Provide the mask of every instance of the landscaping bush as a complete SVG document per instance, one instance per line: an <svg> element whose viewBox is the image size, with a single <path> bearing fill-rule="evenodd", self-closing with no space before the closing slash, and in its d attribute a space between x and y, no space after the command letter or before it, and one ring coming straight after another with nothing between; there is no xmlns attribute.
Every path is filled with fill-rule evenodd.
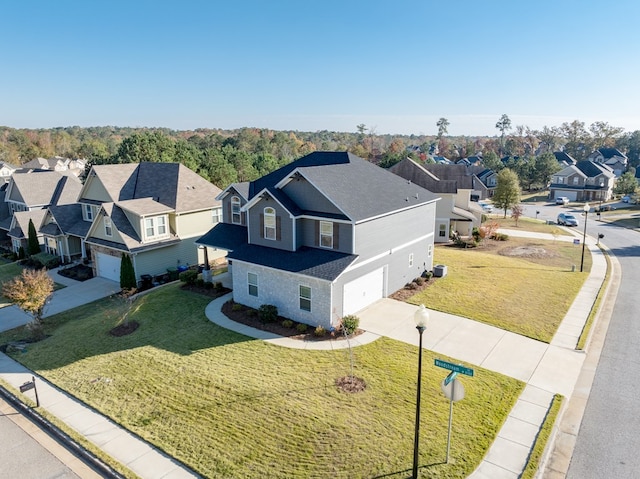
<svg viewBox="0 0 640 479"><path fill-rule="evenodd" d="M296 325L296 330L301 333L305 333L307 331L308 327L309 326L303 323L300 323Z"/></svg>
<svg viewBox="0 0 640 479"><path fill-rule="evenodd" d="M326 330L325 328L319 325L319 326L316 327L314 331L314 335L317 337L321 337L325 336L327 331Z"/></svg>
<svg viewBox="0 0 640 479"><path fill-rule="evenodd" d="M25 250L23 246L20 246L18 250L18 259L22 260L23 259L24 259L26 255Z"/></svg>
<svg viewBox="0 0 640 479"><path fill-rule="evenodd" d="M405 286L406 289L413 290L417 289L417 287L416 283L412 282L411 283L407 283Z"/></svg>
<svg viewBox="0 0 640 479"><path fill-rule="evenodd" d="M497 233L494 235L494 239L497 241L507 241L509 237L507 234L501 233Z"/></svg>
<svg viewBox="0 0 640 479"><path fill-rule="evenodd" d="M424 279L422 277L418 277L414 279L413 282L420 286L424 284Z"/></svg>
<svg viewBox="0 0 640 479"><path fill-rule="evenodd" d="M347 315L342 318L341 324L341 328L347 335L351 335L358 329L359 323L359 318L354 315Z"/></svg>
<svg viewBox="0 0 640 479"><path fill-rule="evenodd" d="M198 275L197 271L191 270L187 270L185 271L180 273L179 276L180 281L184 282L188 285L194 285L196 282Z"/></svg>
<svg viewBox="0 0 640 479"><path fill-rule="evenodd" d="M261 321L266 322L274 322L277 320L278 312L277 307L273 305L264 304L259 307L259 317Z"/></svg>
<svg viewBox="0 0 640 479"><path fill-rule="evenodd" d="M214 284L210 282L205 282L204 284L204 288L208 290L214 289Z"/></svg>
<svg viewBox="0 0 640 479"><path fill-rule="evenodd" d="M292 320L286 319L281 322L282 326L286 328L292 328L294 324L294 323Z"/></svg>
<svg viewBox="0 0 640 479"><path fill-rule="evenodd" d="M221 282L214 282L216 283L212 283L215 290L218 292L222 291L223 287L223 286Z"/></svg>
<svg viewBox="0 0 640 479"><path fill-rule="evenodd" d="M233 303L232 306L232 311L242 311L243 309L243 305L239 303Z"/></svg>
<svg viewBox="0 0 640 479"><path fill-rule="evenodd" d="M55 268L59 266L61 262L59 257L46 253L39 253L31 256L31 260L32 259L36 268L41 268L43 267L47 269L51 269Z"/></svg>
<svg viewBox="0 0 640 479"><path fill-rule="evenodd" d="M205 284L204 279L200 278L198 278L195 280L195 284L197 287L204 288ZM197 277L197 271L194 271L196 274Z"/></svg>
<svg viewBox="0 0 640 479"><path fill-rule="evenodd" d="M422 277L427 281L431 279L433 275L433 273L429 271L426 271L422 273Z"/></svg>

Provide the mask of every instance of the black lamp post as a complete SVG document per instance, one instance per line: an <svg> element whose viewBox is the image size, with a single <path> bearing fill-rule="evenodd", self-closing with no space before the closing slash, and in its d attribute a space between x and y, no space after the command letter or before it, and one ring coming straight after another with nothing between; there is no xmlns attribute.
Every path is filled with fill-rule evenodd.
<svg viewBox="0 0 640 479"><path fill-rule="evenodd" d="M585 217L584 224L583 238L582 249L580 272L583 272L584 257L586 238L586 233L588 214L590 207L588 203L585 203L583 209Z"/></svg>
<svg viewBox="0 0 640 479"><path fill-rule="evenodd" d="M414 313L414 319L416 323L416 328L419 333L419 352L418 367L417 390L416 409L415 428L414 445L413 460L412 479L418 479L418 466L419 444L420 414L421 388L422 351L422 337L429 319L429 314L424 305L420 305L419 309Z"/></svg>

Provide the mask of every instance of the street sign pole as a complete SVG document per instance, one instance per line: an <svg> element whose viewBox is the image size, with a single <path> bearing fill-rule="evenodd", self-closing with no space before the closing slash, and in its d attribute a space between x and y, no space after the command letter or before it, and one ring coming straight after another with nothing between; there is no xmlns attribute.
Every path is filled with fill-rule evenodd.
<svg viewBox="0 0 640 479"><path fill-rule="evenodd" d="M449 418L448 429L447 445L446 458L446 463L449 464L450 452L451 434L452 430L453 402L453 397L455 397L455 390L457 381L455 379L452 384L452 397L450 400Z"/></svg>

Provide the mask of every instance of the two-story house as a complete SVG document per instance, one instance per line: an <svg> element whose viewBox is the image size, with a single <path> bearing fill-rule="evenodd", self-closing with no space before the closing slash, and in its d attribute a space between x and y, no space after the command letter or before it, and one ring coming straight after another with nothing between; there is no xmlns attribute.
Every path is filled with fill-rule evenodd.
<svg viewBox="0 0 640 479"><path fill-rule="evenodd" d="M627 169L628 165L628 159L626 155L615 148L610 148L604 147L596 150L589 155L588 160L608 166L614 173L616 177L620 177Z"/></svg>
<svg viewBox="0 0 640 479"><path fill-rule="evenodd" d="M221 190L180 163L141 163L101 165L93 166L79 194L76 204L50 207L41 227L51 251L65 259L79 256L92 259L95 275L119 281L122 254L130 255L138 279L143 275L155 275L166 273L167 269L203 263L204 254L194 242L220 218L220 202L215 199Z"/></svg>
<svg viewBox="0 0 640 479"><path fill-rule="evenodd" d="M471 236L474 227L480 227L483 211L476 201L472 201L472 195L482 194L476 189L484 186L475 175L469 174L467 167L461 164L453 165L428 164L423 166L408 158L407 158L389 168L389 171L428 190L441 198L437 203L435 222L435 242L448 242L451 233L456 232L463 236Z"/></svg>
<svg viewBox="0 0 640 479"><path fill-rule="evenodd" d="M1 212L0 229L11 242L13 251L17 253L20 247L26 247L28 235L28 226L29 220L33 221L41 244L44 240L40 229L47 207L74 203L82 187L81 183L74 175L64 174L53 171L15 171L11 177L4 191L4 206Z"/></svg>
<svg viewBox="0 0 640 479"><path fill-rule="evenodd" d="M587 160L579 161L574 165L569 166L552 175L550 187L550 199L554 199L560 197L567 197L571 201L607 201L612 197L615 180L615 176L612 170L605 165Z"/></svg>
<svg viewBox="0 0 640 479"><path fill-rule="evenodd" d="M200 245L227 250L234 301L256 308L264 304L274 304L282 315L306 324L328 328L337 325L343 316L354 313L399 289L424 272L432 270L436 195L348 152L314 152L252 182L232 184L219 195L223 208L223 221L197 241Z"/></svg>

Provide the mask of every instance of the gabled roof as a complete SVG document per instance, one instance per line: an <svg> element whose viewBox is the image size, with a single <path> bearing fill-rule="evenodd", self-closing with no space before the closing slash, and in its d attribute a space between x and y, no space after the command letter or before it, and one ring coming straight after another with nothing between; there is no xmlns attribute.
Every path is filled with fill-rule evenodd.
<svg viewBox="0 0 640 479"><path fill-rule="evenodd" d="M221 205L216 197L221 193L220 189L183 165L178 163L167 163L143 162L143 163L96 165L92 168L92 173L102 184L113 202L117 202L143 198L151 198L157 202L174 209L177 214L211 208Z"/></svg>
<svg viewBox="0 0 640 479"><path fill-rule="evenodd" d="M568 165L572 165L576 164L577 161L567 153L566 153L562 151L558 151L553 153L555 157L558 162L562 162Z"/></svg>
<svg viewBox="0 0 640 479"><path fill-rule="evenodd" d="M605 160L608 160L614 157L620 157L625 159L627 158L625 154L619 151L618 149L614 148L602 147L604 148L600 148L597 150L601 153Z"/></svg>
<svg viewBox="0 0 640 479"><path fill-rule="evenodd" d="M308 181L352 221L357 222L383 215L403 209L435 201L437 197L428 191L348 152L314 152L250 183L248 201L265 189L271 192L281 182L295 173L301 175Z"/></svg>
<svg viewBox="0 0 640 479"><path fill-rule="evenodd" d="M595 177L601 175L611 178L615 176L611 169L604 165L600 164L587 160L583 160L576 163L575 167L578 169L588 177Z"/></svg>
<svg viewBox="0 0 640 479"><path fill-rule="evenodd" d="M82 206L77 203L75 204L57 206L52 206L48 209L55 222L59 228L62 234L68 234L81 237L85 237L90 227L91 223L83 220L82 211ZM54 231L50 229L49 225L45 225L42 229L43 234L55 234L48 231Z"/></svg>
<svg viewBox="0 0 640 479"><path fill-rule="evenodd" d="M410 159L406 158L389 168L389 171L430 191L434 193L442 193L455 194L457 191L457 182L449 180L441 181L433 174L421 165Z"/></svg>
<svg viewBox="0 0 640 479"><path fill-rule="evenodd" d="M8 233L9 236L16 238L26 238L28 235L28 230L29 220L32 220L37 232L39 230L40 226L46 214L46 209L38 209L40 210L24 211L14 213L11 228Z"/></svg>
<svg viewBox="0 0 640 479"><path fill-rule="evenodd" d="M218 223L204 235L195 241L195 243L214 247L230 251L241 245L247 243L247 228L244 226L225 223Z"/></svg>
<svg viewBox="0 0 640 479"><path fill-rule="evenodd" d="M54 171L30 171L25 173L15 172L12 176L8 188L8 195L11 196L17 192L27 206L32 207L42 207L54 204L70 204L76 201L80 192L82 185L78 179L74 176Z"/></svg>

